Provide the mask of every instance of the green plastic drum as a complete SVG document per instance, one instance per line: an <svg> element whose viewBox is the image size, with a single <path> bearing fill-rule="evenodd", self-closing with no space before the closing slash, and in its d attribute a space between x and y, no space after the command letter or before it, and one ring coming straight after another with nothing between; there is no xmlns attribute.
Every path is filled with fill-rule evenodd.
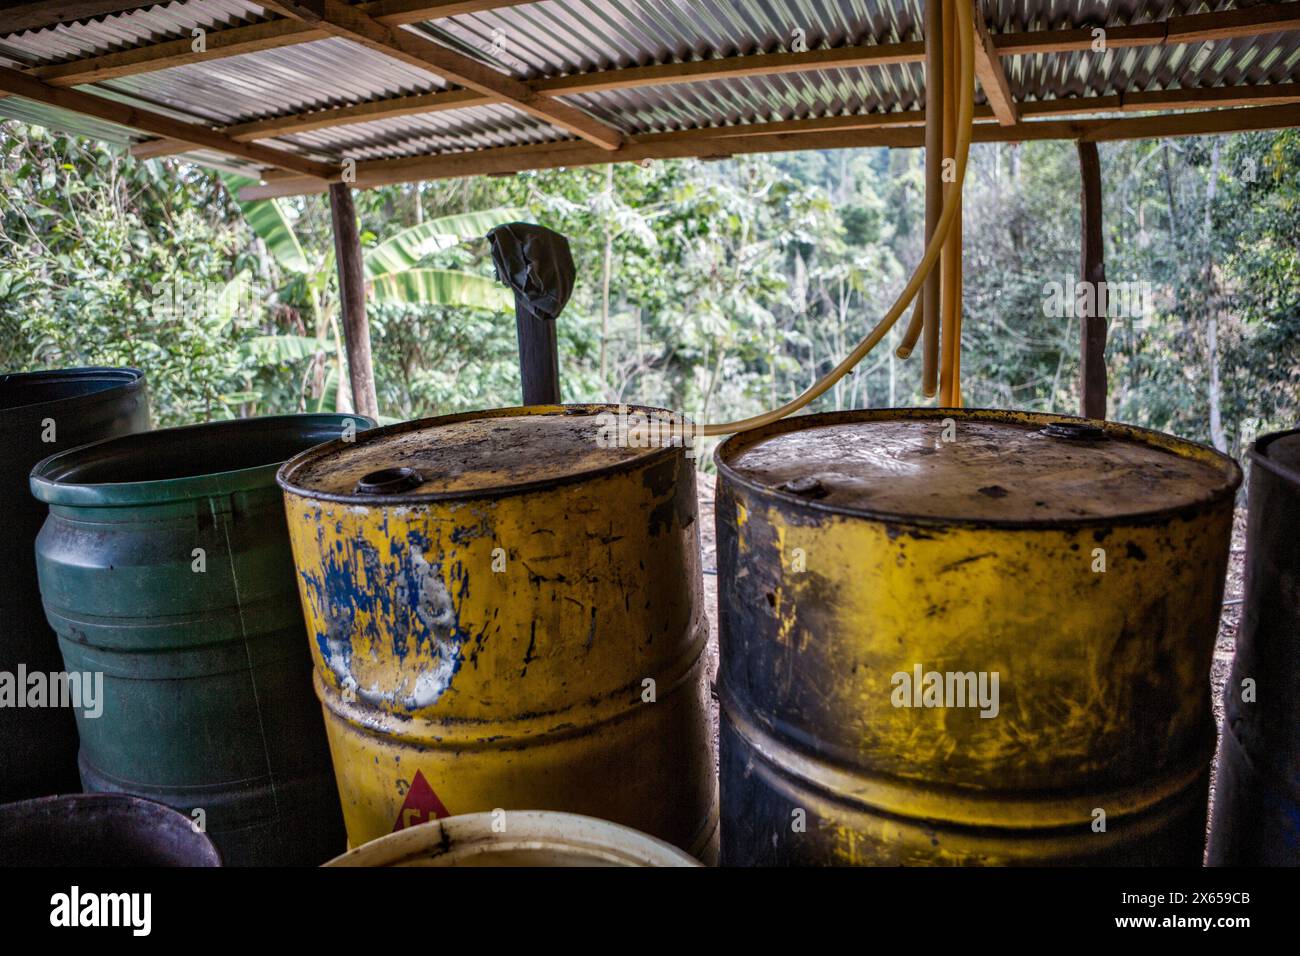
<svg viewBox="0 0 1300 956"><path fill-rule="evenodd" d="M81 781L88 792L129 792L181 810L212 837L227 865L317 864L339 853L346 843L320 712L311 688L311 665L275 470L282 461L307 448L372 425L356 415L302 415L231 421L158 431L100 442L43 460L32 473L31 490L51 508L36 544L40 588L47 618L57 633L67 672L79 674L87 687L102 679L102 705L77 708Z"/></svg>

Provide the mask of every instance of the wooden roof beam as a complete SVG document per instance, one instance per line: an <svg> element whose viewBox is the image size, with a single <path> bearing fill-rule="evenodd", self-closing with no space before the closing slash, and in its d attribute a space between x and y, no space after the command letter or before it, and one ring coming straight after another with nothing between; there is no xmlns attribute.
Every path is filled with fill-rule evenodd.
<svg viewBox="0 0 1300 956"><path fill-rule="evenodd" d="M542 98L526 84L487 65L408 31L385 25L358 9L336 0L265 0L265 5L334 35L360 44L413 66L427 70L457 85L499 98L504 102L539 119L568 131L606 150L618 149L623 140L622 132L562 102Z"/></svg>
<svg viewBox="0 0 1300 956"><path fill-rule="evenodd" d="M195 147L217 150L261 164L279 167L317 180L323 185L332 178L337 178L340 171L332 166L297 155L249 143L239 143L207 127L178 120L112 100L75 90L51 86L18 71L0 67L0 90L10 94L157 135L181 140Z"/></svg>
<svg viewBox="0 0 1300 956"><path fill-rule="evenodd" d="M1023 102L1017 105L1019 119L1069 116L1108 112L1127 113L1203 109L1212 105L1218 107L1266 106L1300 103L1300 83L1140 91L1108 95ZM481 102L473 91L450 91L395 99L259 121L222 128L217 131L241 142L277 135L397 115L418 114L434 109L453 109ZM792 121L791 128L853 129L924 124L922 110ZM790 123L763 123L744 126L708 127L693 131L703 138L725 138L767 134ZM191 145L168 139L149 140L131 147L131 154L143 160L192 150ZM976 106L977 121L995 117L990 106ZM387 103L404 104L401 112L380 110Z"/></svg>
<svg viewBox="0 0 1300 956"><path fill-rule="evenodd" d="M988 103L999 123L1004 126L1013 126L1019 119L1017 108L1001 60L995 49L991 35L984 18L979 0L972 0L971 8L975 29L974 46L975 72Z"/></svg>
<svg viewBox="0 0 1300 956"><path fill-rule="evenodd" d="M508 174L533 169L585 166L613 162L690 157L721 158L748 153L877 146L912 149L921 146L924 131L921 125L827 130L816 125L819 121L793 121L781 125L781 132L762 131L761 127L748 127L746 134L723 138L714 131L688 131L630 138L622 149L612 153L578 141L521 146L358 163L356 186L361 188L432 179ZM975 126L974 142L1065 140L1103 141L1212 134L1256 130L1300 127L1300 105L1223 109L1139 118L1025 121L1012 128L985 122ZM249 200L324 191L324 185L301 178L289 177L242 189L241 196Z"/></svg>

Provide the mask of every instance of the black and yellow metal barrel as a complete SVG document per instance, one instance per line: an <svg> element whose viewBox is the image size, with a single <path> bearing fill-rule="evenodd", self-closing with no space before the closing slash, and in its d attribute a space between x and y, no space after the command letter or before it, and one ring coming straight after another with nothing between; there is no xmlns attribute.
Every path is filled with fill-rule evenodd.
<svg viewBox="0 0 1300 956"><path fill-rule="evenodd" d="M1243 609L1232 670L1224 692L1225 722L1221 739L1208 858L1210 865L1300 865L1300 552L1295 539L1300 523L1300 429L1261 437L1251 449Z"/></svg>
<svg viewBox="0 0 1300 956"><path fill-rule="evenodd" d="M502 810L555 810L600 817L638 829L705 857L716 847L716 787L708 741L702 605L693 467L681 446L627 447L617 410L602 406L537 406L456 415L399 424L321 447L287 462L280 474L315 667L350 843L353 847L414 824L455 814Z"/></svg>
<svg viewBox="0 0 1300 956"><path fill-rule="evenodd" d="M1208 679L1227 562L1237 465L1209 448L1138 428L1020 412L896 409L830 413L788 419L730 438L716 452L720 625L722 861L727 864L972 864L1199 863L1204 843L1208 771L1215 743Z"/></svg>

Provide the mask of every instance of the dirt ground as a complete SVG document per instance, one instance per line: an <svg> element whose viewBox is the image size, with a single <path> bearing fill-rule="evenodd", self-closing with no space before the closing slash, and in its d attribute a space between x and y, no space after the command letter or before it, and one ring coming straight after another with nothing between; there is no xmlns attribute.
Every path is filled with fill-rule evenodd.
<svg viewBox="0 0 1300 956"><path fill-rule="evenodd" d="M1245 527L1245 510L1238 509L1234 523L1231 555L1225 590L1225 598L1210 676L1212 698L1216 725L1221 729L1223 714L1223 691L1231 665L1244 585ZM718 703L716 691L718 656L718 624L716 537L714 518L714 476L700 472L697 476L705 607L710 629L707 657L710 683L715 687L711 709L715 763L718 734ZM1211 796L1214 788L1211 780Z"/></svg>

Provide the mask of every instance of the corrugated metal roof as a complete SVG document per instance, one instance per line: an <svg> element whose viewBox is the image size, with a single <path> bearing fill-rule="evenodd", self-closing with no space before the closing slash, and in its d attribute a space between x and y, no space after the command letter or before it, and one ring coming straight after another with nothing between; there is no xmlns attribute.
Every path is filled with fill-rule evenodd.
<svg viewBox="0 0 1300 956"><path fill-rule="evenodd" d="M52 28L7 35L0 42L0 54L30 65L62 61L113 52L151 42L191 36L191 31L197 27L210 30L241 25L266 19L264 10L260 5L237 0L178 0L128 12L97 18L84 22L64 24Z"/></svg>
<svg viewBox="0 0 1300 956"><path fill-rule="evenodd" d="M665 132L705 126L723 126L750 123L918 109L924 108L923 71L920 64L818 71L637 88L572 96L567 101L630 134Z"/></svg>
<svg viewBox="0 0 1300 956"><path fill-rule="evenodd" d="M1004 65L1013 94L1017 100L1044 99L1138 91L1289 82L1300 76L1300 33L1293 32L1203 43L1108 50L1100 55L1091 53L1043 54L1005 58Z"/></svg>
<svg viewBox="0 0 1300 956"><path fill-rule="evenodd" d="M276 144L291 145L329 155L345 155L359 161L364 160L545 142L568 138L567 133L506 106L490 105L479 107L332 127L276 138Z"/></svg>
<svg viewBox="0 0 1300 956"><path fill-rule="evenodd" d="M488 51L499 38L502 53L494 59L500 68L529 79L616 68L790 50L798 29L809 48L920 40L920 0L691 0L544 0L536 3L447 18L424 24L430 34L468 50Z"/></svg>
<svg viewBox="0 0 1300 956"><path fill-rule="evenodd" d="M431 73L343 39L332 38L114 79L100 85L134 96L142 103L166 105L221 126L269 116L448 88L448 83Z"/></svg>
<svg viewBox="0 0 1300 956"><path fill-rule="evenodd" d="M920 40L921 0L542 0L419 23L408 28L527 81L593 71L792 51L797 41L810 49ZM188 120L218 127L289 114L448 89L448 83L425 70L340 38L298 43L112 79L95 85L94 92ZM563 100L629 135L775 121L922 109L925 73L919 63L677 83L567 96ZM1093 53L1037 54L1001 58L1014 96L1021 101L1208 86L1300 82L1300 31L1197 44L1141 47ZM479 105L423 115L380 118L281 136L266 144L324 160L385 158L573 139L567 131L505 105ZM194 26L216 31L274 19L261 5L243 0L175 0L139 10L0 38L0 63L22 67L47 65L189 36ZM981 0L986 19L995 33L1135 24L1251 4L1211 0ZM0 113L123 140L132 133L12 98L0 99Z"/></svg>
<svg viewBox="0 0 1300 956"><path fill-rule="evenodd" d="M125 127L41 103L15 98L9 98L0 102L0 110L5 118L117 144L127 145L140 139L139 133Z"/></svg>

